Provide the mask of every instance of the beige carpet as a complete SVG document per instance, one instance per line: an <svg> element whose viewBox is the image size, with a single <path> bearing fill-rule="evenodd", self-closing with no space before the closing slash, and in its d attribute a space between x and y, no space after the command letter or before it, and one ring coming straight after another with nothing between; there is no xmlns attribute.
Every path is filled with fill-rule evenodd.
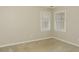
<svg viewBox="0 0 79 59"><path fill-rule="evenodd" d="M1 48L0 49L1 52L75 52L79 51L79 47L74 46L60 41L55 39L51 39L53 38L50 39L42 40L34 42L26 43L14 46L12 46Z"/></svg>

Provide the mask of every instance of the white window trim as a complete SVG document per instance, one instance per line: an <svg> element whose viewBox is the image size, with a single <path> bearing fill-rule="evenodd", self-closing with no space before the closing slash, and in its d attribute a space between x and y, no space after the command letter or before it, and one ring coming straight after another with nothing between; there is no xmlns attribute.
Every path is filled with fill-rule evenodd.
<svg viewBox="0 0 79 59"><path fill-rule="evenodd" d="M58 32L66 32L66 10L62 10L60 11L55 11L54 14L54 30ZM57 13L62 13L63 11L65 15L63 16L65 17L64 20L64 28L62 30L58 31L56 28L56 19L55 18Z"/></svg>

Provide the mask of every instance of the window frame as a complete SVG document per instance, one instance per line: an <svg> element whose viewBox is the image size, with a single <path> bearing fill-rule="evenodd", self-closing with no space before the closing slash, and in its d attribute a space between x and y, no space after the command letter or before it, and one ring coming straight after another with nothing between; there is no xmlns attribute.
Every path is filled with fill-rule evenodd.
<svg viewBox="0 0 79 59"><path fill-rule="evenodd" d="M41 32L50 32L51 28L51 12L49 11L41 11L40 14L40 24ZM46 25L44 23L46 20L44 17L47 17L48 19L48 27L43 27L43 25ZM44 22L43 22L43 21L44 21Z"/></svg>
<svg viewBox="0 0 79 59"><path fill-rule="evenodd" d="M66 32L66 10L62 10L60 11L55 11L54 14L54 30L58 32ZM64 26L63 24L64 28L59 30L58 28L57 30L56 18L57 15L55 15L60 13L64 13Z"/></svg>

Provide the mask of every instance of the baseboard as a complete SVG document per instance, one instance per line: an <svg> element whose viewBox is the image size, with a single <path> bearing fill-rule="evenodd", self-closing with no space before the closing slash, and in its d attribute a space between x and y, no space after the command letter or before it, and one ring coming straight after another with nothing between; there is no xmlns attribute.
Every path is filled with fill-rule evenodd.
<svg viewBox="0 0 79 59"><path fill-rule="evenodd" d="M44 40L52 38L53 37L43 37L45 38L41 38L32 40L20 42L13 43L9 44L1 45L0 48L4 47L17 45L25 43L29 43L35 41Z"/></svg>
<svg viewBox="0 0 79 59"><path fill-rule="evenodd" d="M56 37L51 37L54 38L63 42L73 45L79 47L79 45L70 41L64 40L60 38Z"/></svg>
<svg viewBox="0 0 79 59"><path fill-rule="evenodd" d="M1 45L0 48L4 47L17 45L25 43L29 43L35 41L44 40L52 38L56 39L69 44L79 47L79 45L69 41L61 39L62 38L54 37L45 37L43 38L32 40L20 42L13 43L9 44Z"/></svg>

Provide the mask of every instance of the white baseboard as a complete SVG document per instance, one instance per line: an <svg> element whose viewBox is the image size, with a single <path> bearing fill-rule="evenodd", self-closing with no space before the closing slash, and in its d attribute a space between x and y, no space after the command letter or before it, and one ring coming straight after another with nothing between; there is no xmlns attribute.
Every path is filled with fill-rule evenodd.
<svg viewBox="0 0 79 59"><path fill-rule="evenodd" d="M73 45L79 47L79 45L70 41L64 40L60 38L56 37L51 37L54 38L63 42Z"/></svg>
<svg viewBox="0 0 79 59"><path fill-rule="evenodd" d="M34 41L45 40L53 37L46 37L44 38L36 39L27 41L19 42L9 44L1 45L0 48L4 47L17 45L25 43L29 43Z"/></svg>
<svg viewBox="0 0 79 59"><path fill-rule="evenodd" d="M43 38L32 40L20 42L13 43L9 44L1 45L0 48L4 47L17 45L25 43L29 43L35 41L44 40L52 38L54 38L61 41L75 46L79 47L79 45L75 43L65 40L61 39L57 37L47 37Z"/></svg>

